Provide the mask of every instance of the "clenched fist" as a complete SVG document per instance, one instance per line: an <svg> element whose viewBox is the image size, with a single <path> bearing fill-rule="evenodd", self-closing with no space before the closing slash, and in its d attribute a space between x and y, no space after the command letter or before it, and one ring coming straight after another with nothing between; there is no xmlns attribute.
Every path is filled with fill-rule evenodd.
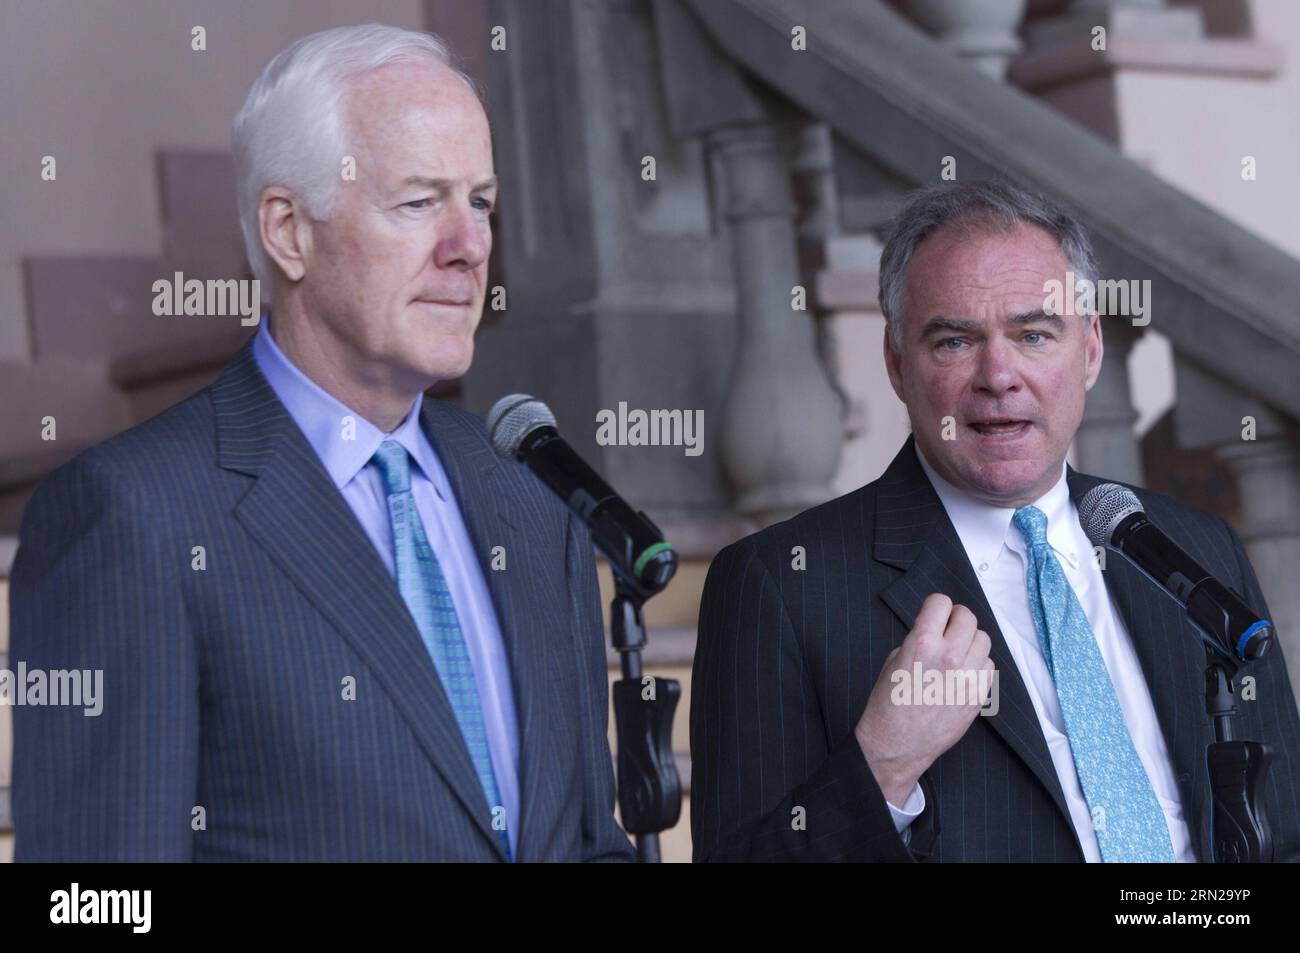
<svg viewBox="0 0 1300 953"><path fill-rule="evenodd" d="M907 703L897 703L894 687L899 670L911 680L916 662L924 673L934 670L944 677L944 684L954 684L947 672L961 672L963 682L976 681L982 688L992 681L994 664L989 657L991 638L978 628L975 614L940 592L927 596L907 637L888 657L855 729L857 740L887 801L901 806L924 771L963 736L986 700L987 692L975 691L972 697L942 698L938 705L911 692Z"/></svg>

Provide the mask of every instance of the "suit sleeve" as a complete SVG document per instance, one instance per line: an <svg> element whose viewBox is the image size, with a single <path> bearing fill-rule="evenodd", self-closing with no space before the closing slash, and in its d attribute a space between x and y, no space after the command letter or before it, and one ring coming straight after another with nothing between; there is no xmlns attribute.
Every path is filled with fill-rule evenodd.
<svg viewBox="0 0 1300 953"><path fill-rule="evenodd" d="M580 682L583 687L584 800L582 822L583 847L581 860L588 862L632 862L636 856L628 837L614 818L615 787L611 754L608 740L609 692L601 602L592 543L588 532L568 514L566 552L571 591L574 595L573 611L577 620Z"/></svg>
<svg viewBox="0 0 1300 953"><path fill-rule="evenodd" d="M150 504L128 482L83 457L57 471L34 494L25 515L11 581L11 669L24 663L28 672L81 671L84 685L100 684L94 704L21 706L14 709L13 807L16 861L186 861L192 856L191 816L196 803L199 716L197 655L188 629L179 575L190 568L188 548L163 548L150 532Z"/></svg>
<svg viewBox="0 0 1300 953"><path fill-rule="evenodd" d="M1237 706L1244 722L1236 728L1236 737L1267 742L1273 754L1265 789L1264 806L1274 840L1275 861L1300 862L1300 716L1283 652L1281 633L1275 631L1274 644L1266 657L1246 667L1242 674L1256 679L1254 700L1241 700ZM1242 584L1238 592L1252 609L1266 619L1273 620L1255 572L1240 538L1230 525L1224 522L1235 556Z"/></svg>
<svg viewBox="0 0 1300 953"><path fill-rule="evenodd" d="M703 595L693 673L691 713L692 785L691 807L694 860L699 861L908 861L916 859L896 830L884 798L854 736L829 739L816 694L778 585L749 540L723 549L710 568Z"/></svg>

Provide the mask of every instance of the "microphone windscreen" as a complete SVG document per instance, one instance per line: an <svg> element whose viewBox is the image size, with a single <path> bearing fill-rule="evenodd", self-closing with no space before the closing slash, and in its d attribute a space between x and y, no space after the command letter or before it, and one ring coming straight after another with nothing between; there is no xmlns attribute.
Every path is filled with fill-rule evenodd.
<svg viewBox="0 0 1300 953"><path fill-rule="evenodd" d="M530 395L514 394L503 397L497 401L488 414L486 423L491 443L498 454L509 459L514 459L522 442L527 435L540 426L556 427L556 420L547 405Z"/></svg>
<svg viewBox="0 0 1300 953"><path fill-rule="evenodd" d="M1095 487L1084 496L1078 505L1079 518L1087 536L1094 546L1110 547L1115 530L1121 521L1134 513L1143 512L1143 505L1132 491L1118 484L1104 483Z"/></svg>

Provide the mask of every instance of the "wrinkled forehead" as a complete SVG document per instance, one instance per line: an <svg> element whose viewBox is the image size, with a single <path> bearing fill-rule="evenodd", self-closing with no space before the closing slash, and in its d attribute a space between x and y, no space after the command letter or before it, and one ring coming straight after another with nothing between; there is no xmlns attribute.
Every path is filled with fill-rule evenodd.
<svg viewBox="0 0 1300 953"><path fill-rule="evenodd" d="M940 227L919 245L908 267L905 300L905 315L910 323L931 318L937 313L973 320L994 320L1042 307L1051 281L1060 282L1070 265L1059 245L1045 229L1024 222L1005 229L975 222L953 222Z"/></svg>

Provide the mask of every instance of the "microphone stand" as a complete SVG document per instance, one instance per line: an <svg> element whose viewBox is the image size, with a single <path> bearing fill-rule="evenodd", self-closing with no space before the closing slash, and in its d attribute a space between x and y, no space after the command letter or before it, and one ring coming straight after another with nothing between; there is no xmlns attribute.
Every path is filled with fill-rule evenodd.
<svg viewBox="0 0 1300 953"><path fill-rule="evenodd" d="M638 857L640 863L660 863L659 833L677 824L681 807L681 785L673 758L671 732L673 715L681 695L680 683L673 679L642 675L641 652L647 643L641 607L654 592L639 588L614 572L615 595L611 603L611 640L621 659L622 678L613 684L613 704L616 724L618 796L621 820L626 831L635 835Z"/></svg>
<svg viewBox="0 0 1300 953"><path fill-rule="evenodd" d="M1273 846L1270 828L1258 796L1264 784L1272 753L1268 746L1260 742L1234 739L1232 718L1236 715L1234 680L1241 667L1239 663L1206 643L1205 695L1207 711L1213 720L1216 740L1206 747L1213 802L1211 834L1215 861L1219 863L1272 862Z"/></svg>
<svg viewBox="0 0 1300 953"><path fill-rule="evenodd" d="M1219 863L1272 862L1274 851L1270 828L1259 798L1273 752L1261 742L1235 739L1232 719L1237 713L1234 680L1244 664L1264 656L1272 642L1272 625L1254 612L1240 595L1219 582L1154 527L1134 493L1116 484L1100 484L1087 491L1080 503L1080 515L1089 537L1121 554L1162 592L1180 605L1204 643L1207 659L1205 671L1205 707L1214 725L1215 739L1205 750L1212 796L1211 839L1214 858Z"/></svg>

